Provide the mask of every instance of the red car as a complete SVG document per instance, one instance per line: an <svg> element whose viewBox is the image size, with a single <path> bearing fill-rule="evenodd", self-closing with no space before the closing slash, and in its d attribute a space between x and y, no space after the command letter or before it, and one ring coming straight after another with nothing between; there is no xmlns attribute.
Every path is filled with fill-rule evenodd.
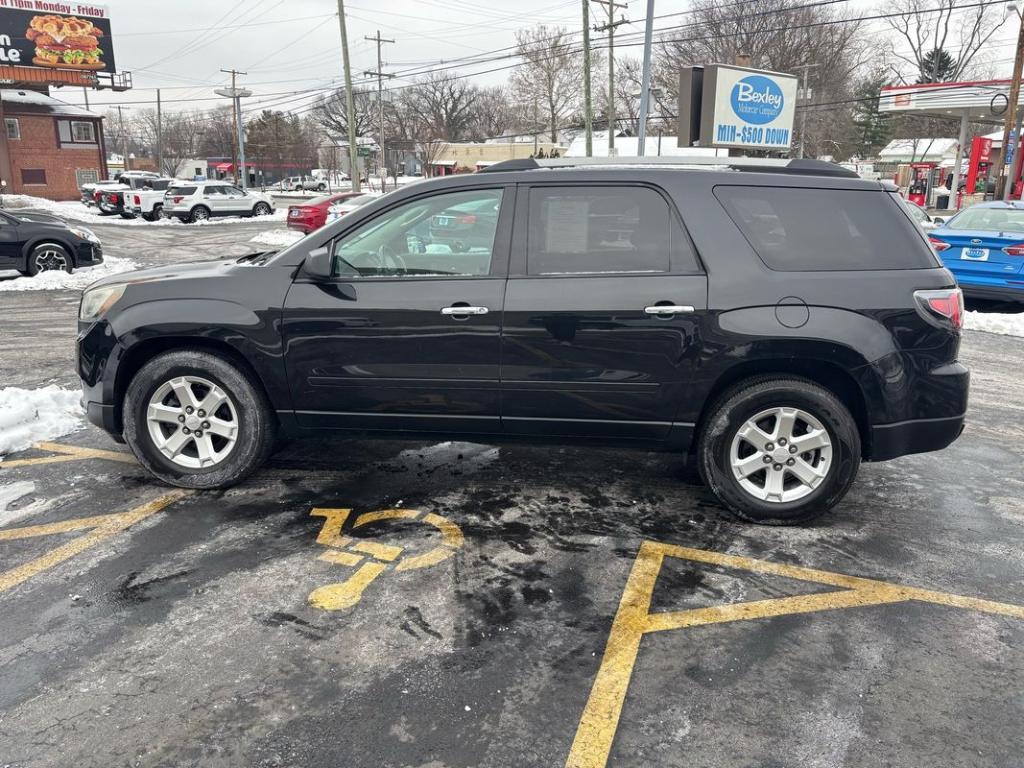
<svg viewBox="0 0 1024 768"><path fill-rule="evenodd" d="M362 193L355 193L349 191L320 196L302 204L289 206L288 210L287 227L291 229L297 229L307 234L321 227L325 224L328 209L331 205L360 195Z"/></svg>

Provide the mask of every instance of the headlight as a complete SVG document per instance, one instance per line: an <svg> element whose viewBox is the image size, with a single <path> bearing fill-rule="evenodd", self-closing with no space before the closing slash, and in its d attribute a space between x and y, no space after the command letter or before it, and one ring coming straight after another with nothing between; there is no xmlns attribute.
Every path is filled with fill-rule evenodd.
<svg viewBox="0 0 1024 768"><path fill-rule="evenodd" d="M128 284L118 284L116 285L104 286L86 290L83 295L80 306L79 321L92 321L100 318L120 299Z"/></svg>
<svg viewBox="0 0 1024 768"><path fill-rule="evenodd" d="M80 238L96 243L100 242L98 237L90 229L83 227L69 227L71 232Z"/></svg>

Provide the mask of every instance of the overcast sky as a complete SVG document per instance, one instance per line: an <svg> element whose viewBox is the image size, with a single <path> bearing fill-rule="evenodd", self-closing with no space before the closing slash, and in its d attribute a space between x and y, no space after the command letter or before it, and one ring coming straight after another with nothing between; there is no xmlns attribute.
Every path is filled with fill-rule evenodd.
<svg viewBox="0 0 1024 768"><path fill-rule="evenodd" d="M90 105L100 110L113 103L135 103L155 100L155 89L160 87L165 109L212 106L226 101L211 93L231 80L218 70L233 67L248 73L239 80L255 94L243 108L301 109L311 97L305 92L342 82L337 0L106 0L112 19L114 52L119 70L133 72L135 89L119 95L108 91L90 93ZM486 0L348 0L346 6L353 73L376 69L376 44L363 39L379 30L397 43L384 45L384 71L406 72L513 46L515 29L538 23L580 28L581 0L518 0L502 3ZM1017 25L1012 21L1003 26L990 48L989 60L999 76L1010 76ZM655 0L655 29L688 22L689 0ZM624 14L635 21L617 30L625 38L642 35L646 0L633 0ZM481 72L511 63L504 59L460 68L459 73ZM850 0L848 6L867 16L879 5L867 0ZM509 72L505 70L481 75L478 81L489 84L506 82ZM82 104L82 91L67 89L54 95ZM622 55L641 56L641 47L622 48ZM401 85L410 79L395 78L388 85ZM592 3L592 16L601 8Z"/></svg>

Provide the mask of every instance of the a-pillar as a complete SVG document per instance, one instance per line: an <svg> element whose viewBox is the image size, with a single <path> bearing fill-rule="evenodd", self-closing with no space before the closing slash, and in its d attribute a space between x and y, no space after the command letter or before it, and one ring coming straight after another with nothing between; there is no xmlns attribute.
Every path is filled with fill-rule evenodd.
<svg viewBox="0 0 1024 768"><path fill-rule="evenodd" d="M968 117L968 110L964 109L961 114L961 118L958 141L950 188L950 192L946 208L948 210L955 210L957 207L958 191L961 175L961 169L965 146L967 141ZM1003 157L1005 157L1005 147L1003 150Z"/></svg>

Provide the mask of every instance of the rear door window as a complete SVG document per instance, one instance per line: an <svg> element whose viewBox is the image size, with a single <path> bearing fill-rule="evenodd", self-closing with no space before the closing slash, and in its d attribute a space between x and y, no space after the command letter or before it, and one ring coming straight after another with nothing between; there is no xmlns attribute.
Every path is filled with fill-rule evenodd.
<svg viewBox="0 0 1024 768"><path fill-rule="evenodd" d="M165 196L169 197L172 196L190 196L196 193L197 186L169 186L166 191Z"/></svg>
<svg viewBox="0 0 1024 768"><path fill-rule="evenodd" d="M621 186L533 187L530 191L527 274L534 275L611 274L640 274L699 271L692 248L675 215L662 195L650 188Z"/></svg>
<svg viewBox="0 0 1024 768"><path fill-rule="evenodd" d="M925 242L918 227L914 225L884 191L772 187L718 186L714 194L763 262L771 269L781 271L843 271L920 269L937 267L937 259Z"/></svg>

